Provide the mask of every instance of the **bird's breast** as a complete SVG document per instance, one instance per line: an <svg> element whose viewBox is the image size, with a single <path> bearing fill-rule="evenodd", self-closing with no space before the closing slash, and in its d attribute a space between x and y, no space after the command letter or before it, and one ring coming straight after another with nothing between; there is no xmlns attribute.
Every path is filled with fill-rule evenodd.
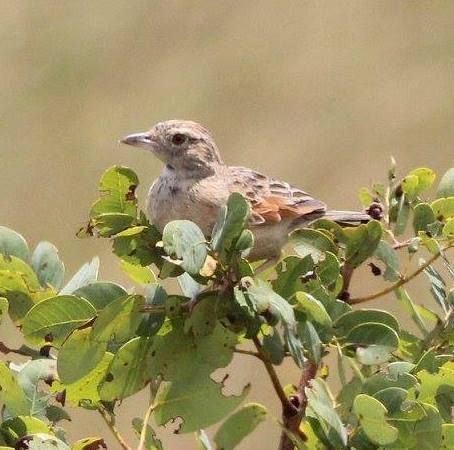
<svg viewBox="0 0 454 450"><path fill-rule="evenodd" d="M214 189L215 192L210 191L210 187L192 180L180 180L175 177L160 177L155 182L150 189L147 201L147 210L150 220L161 232L167 223L174 220L189 220L197 224L205 235L209 236L217 219L219 210L225 203L228 196L221 194Z"/></svg>

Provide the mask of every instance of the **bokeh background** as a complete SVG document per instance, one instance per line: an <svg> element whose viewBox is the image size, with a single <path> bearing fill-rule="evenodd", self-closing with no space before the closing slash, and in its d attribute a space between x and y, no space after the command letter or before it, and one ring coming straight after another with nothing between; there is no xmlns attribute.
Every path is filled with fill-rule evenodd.
<svg viewBox="0 0 454 450"><path fill-rule="evenodd" d="M226 163L250 166L302 187L337 208L358 208L357 189L385 176L390 154L395 156L403 173L416 166L429 166L441 173L454 163L454 2L345 0L339 1L186 1L182 0L12 1L3 0L0 21L0 222L24 234L31 244L46 238L58 246L70 274L97 253L102 259L101 278L132 284L123 277L106 241L76 239L75 232L84 224L90 204L96 198L99 175L112 164L128 165L138 172L142 183L139 192L142 202L147 187L159 173L162 165L147 153L117 144L118 139L127 133L144 130L160 119L185 118L200 121L213 131ZM244 357L236 357L231 373L233 390L251 380L254 386L248 400L262 401L278 414L278 405L263 368ZM89 435L104 435L111 449L119 448L96 413L73 413L74 421L68 427L70 440ZM147 399L139 395L122 406L118 424L123 434L134 443L129 420L144 413ZM275 449L279 431L271 422L241 444L240 449ZM195 449L192 436L176 437L168 430L160 431L166 449ZM356 292L369 290L379 283L365 272L352 283ZM296 382L299 374L288 365L278 370L284 383ZM11 345L18 338L9 327L2 326L0 333Z"/></svg>

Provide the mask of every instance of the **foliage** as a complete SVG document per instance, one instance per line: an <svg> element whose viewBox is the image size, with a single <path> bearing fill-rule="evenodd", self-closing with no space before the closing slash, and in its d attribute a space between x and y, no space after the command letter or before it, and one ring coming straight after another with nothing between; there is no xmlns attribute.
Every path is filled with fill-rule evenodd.
<svg viewBox="0 0 454 450"><path fill-rule="evenodd" d="M120 166L107 170L100 182L100 197L90 209L89 222L78 235L108 238L122 268L138 286L137 293L110 282L97 280L99 259L87 263L64 285L65 268L54 245L42 241L31 254L26 240L13 230L0 226L0 320L8 315L23 334L25 344L19 349L11 349L2 341L0 349L5 355L12 352L27 357L24 364L0 362L1 448L25 448L86 450L106 447L102 436L86 437L68 444L62 425L69 417L64 404L100 412L122 448L130 448L116 427L115 417L123 399L148 388L152 399L144 418L134 418L132 425L138 436L140 450L164 448L153 429L179 417L178 433L197 432L196 439L201 449L233 449L265 420L283 429L280 449L369 449L454 448L454 363L451 358L454 346L454 269L448 258L448 249L454 246L454 168L443 176L434 199L427 196L435 180L435 172L426 168L415 169L399 181L394 162L385 183L360 189L360 200L375 220L348 229L323 219L289 236L296 254L287 254L271 271L259 272L246 258L254 244L253 235L246 227L250 207L240 194L233 194L219 216L212 239L206 239L197 225L185 220L170 222L161 235L140 211L135 193L139 180L132 170ZM249 384L237 395L225 394L223 382L212 376L219 369L226 370L237 352L257 358L263 365L283 408L280 414L254 402L240 406L249 393ZM354 269L368 263L374 276L382 276L386 285L381 291L354 298L349 286ZM301 370L301 381L283 388L274 368L290 357ZM364 308L361 304L393 292L403 312L399 318L383 309ZM431 309L412 299L406 285L421 273L427 277L427 292L419 292L418 300L434 297ZM157 280L177 277L182 292L169 294ZM338 367L328 370L323 360L331 353L337 355ZM329 386L337 370L342 386L335 396ZM203 429L221 423L212 443ZM415 326L402 325L406 315Z"/></svg>

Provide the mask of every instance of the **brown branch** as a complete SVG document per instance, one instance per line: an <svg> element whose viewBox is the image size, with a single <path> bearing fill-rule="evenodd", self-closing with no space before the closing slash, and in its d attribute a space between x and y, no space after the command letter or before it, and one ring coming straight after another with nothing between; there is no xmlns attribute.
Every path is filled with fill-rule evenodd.
<svg viewBox="0 0 454 450"><path fill-rule="evenodd" d="M274 388L281 402L283 411L290 410L294 410L294 408L287 397L280 382L272 363L266 354L263 350L262 346L257 336L252 338L252 339L257 349L258 354L264 365L267 371Z"/></svg>
<svg viewBox="0 0 454 450"><path fill-rule="evenodd" d="M260 353L246 350L235 348L232 350L236 353L252 356L253 356L261 360L262 360L262 357Z"/></svg>
<svg viewBox="0 0 454 450"><path fill-rule="evenodd" d="M114 417L107 412L104 407L100 406L99 408L98 406L98 411L108 427L120 445L123 450L132 450L131 448L126 442L115 425L115 421Z"/></svg>
<svg viewBox="0 0 454 450"><path fill-rule="evenodd" d="M406 284L412 280L425 270L429 266L437 260L442 254L446 250L453 247L454 243L451 243L436 253L416 270L408 276L404 276L398 281L382 290L366 296L362 297L353 298L349 299L348 304L357 304L376 299L385 295Z"/></svg>
<svg viewBox="0 0 454 450"><path fill-rule="evenodd" d="M300 428L301 421L305 417L308 400L306 393L306 387L308 387L311 380L315 378L318 367L316 363L311 360L307 360L304 366L296 393L290 397L290 401L296 409L296 413L294 412L290 415L283 414L283 424L286 430L290 431L290 434L301 435ZM294 444L287 433L282 431L279 447L279 450L294 450Z"/></svg>

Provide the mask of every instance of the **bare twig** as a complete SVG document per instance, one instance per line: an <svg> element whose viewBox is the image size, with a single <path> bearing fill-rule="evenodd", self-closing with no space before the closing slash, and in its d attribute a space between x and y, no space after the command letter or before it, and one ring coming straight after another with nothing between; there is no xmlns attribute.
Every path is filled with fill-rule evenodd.
<svg viewBox="0 0 454 450"><path fill-rule="evenodd" d="M260 353L236 348L235 348L232 350L236 353L252 356L253 356L261 360L262 360L262 357Z"/></svg>
<svg viewBox="0 0 454 450"><path fill-rule="evenodd" d="M376 299L385 295L406 284L411 281L421 273L441 256L443 252L450 248L454 247L454 243L451 243L436 253L416 270L409 275L403 277L398 281L382 290L366 296L362 297L353 298L349 299L348 304L357 304Z"/></svg>
<svg viewBox="0 0 454 450"><path fill-rule="evenodd" d="M156 406L154 402L151 402L149 408L148 408L144 417L143 424L140 436L139 444L137 448L137 450L144 450L145 448L146 435L148 422L149 422L151 415L154 410Z"/></svg>
<svg viewBox="0 0 454 450"><path fill-rule="evenodd" d="M120 445L123 450L131 450L131 448L126 442L115 425L115 421L114 417L107 412L101 405L99 408L98 406L98 411L108 427Z"/></svg>

